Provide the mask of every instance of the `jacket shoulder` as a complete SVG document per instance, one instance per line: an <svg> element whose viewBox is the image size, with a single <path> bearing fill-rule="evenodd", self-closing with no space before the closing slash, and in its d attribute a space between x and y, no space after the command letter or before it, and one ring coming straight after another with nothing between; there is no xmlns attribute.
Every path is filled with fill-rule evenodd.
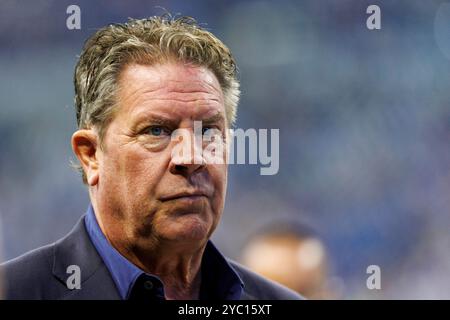
<svg viewBox="0 0 450 320"><path fill-rule="evenodd" d="M303 300L304 297L292 290L273 281L259 275L238 263L230 259L227 259L230 264L240 277L244 283L244 299L267 300Z"/></svg>
<svg viewBox="0 0 450 320"><path fill-rule="evenodd" d="M54 244L50 244L30 251L18 257L0 264L0 272L3 294L2 299L40 299L51 298L49 290L48 292L49 283L56 281L52 274Z"/></svg>

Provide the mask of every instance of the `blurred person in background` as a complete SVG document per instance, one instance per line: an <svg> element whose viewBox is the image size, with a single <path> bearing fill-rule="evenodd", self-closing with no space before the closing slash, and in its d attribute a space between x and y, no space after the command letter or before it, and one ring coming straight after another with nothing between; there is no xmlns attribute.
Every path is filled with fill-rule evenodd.
<svg viewBox="0 0 450 320"><path fill-rule="evenodd" d="M78 129L72 136L72 148L79 161L83 182L87 185L91 202L86 213L67 236L54 243L27 253L0 266L5 273L5 298L10 299L104 299L157 300L175 299L192 300L301 299L297 293L262 277L224 257L209 239L219 222L223 211L227 184L227 152L221 153L223 163L211 163L195 155L179 157L175 150L192 150L192 140L186 138L194 134L194 121L202 122L201 139L212 130L219 131L222 137L227 137L228 129L234 122L240 93L235 62L228 48L212 34L198 26L192 18L165 16L106 26L98 31L86 42L75 71L75 100ZM183 139L172 139L172 133L183 128ZM227 146L227 139L217 142Z"/></svg>
<svg viewBox="0 0 450 320"><path fill-rule="evenodd" d="M331 290L328 274L328 261L325 245L317 234L310 228L306 225L290 221L270 224L262 228L249 238L242 250L241 257L241 262L250 269L261 275L284 285L310 299L332 299L337 297Z"/></svg>

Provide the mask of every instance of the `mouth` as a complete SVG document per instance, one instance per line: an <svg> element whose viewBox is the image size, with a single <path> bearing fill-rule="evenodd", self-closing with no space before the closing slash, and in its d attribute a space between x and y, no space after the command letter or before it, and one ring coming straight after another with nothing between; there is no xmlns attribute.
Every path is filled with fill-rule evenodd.
<svg viewBox="0 0 450 320"><path fill-rule="evenodd" d="M173 201L178 200L176 201L190 202L194 202L202 200L208 198L207 194L203 192L181 192L183 193L179 193L162 197L161 196L161 201L165 202L168 201Z"/></svg>

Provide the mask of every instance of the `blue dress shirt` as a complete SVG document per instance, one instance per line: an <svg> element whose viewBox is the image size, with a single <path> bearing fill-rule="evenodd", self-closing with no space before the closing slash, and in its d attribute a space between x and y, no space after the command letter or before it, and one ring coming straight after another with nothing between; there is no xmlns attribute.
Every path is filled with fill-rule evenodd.
<svg viewBox="0 0 450 320"><path fill-rule="evenodd" d="M141 292L140 290L151 292L152 299L164 300L164 286L161 280L157 276L146 273L128 260L117 251L108 241L99 226L92 205L90 205L85 216L85 225L90 238L93 244L110 272L122 299L129 299ZM203 255L201 268L202 276L202 282L200 290L200 300L239 300L243 290L243 283L238 275L224 257L213 244L210 240L208 242Z"/></svg>

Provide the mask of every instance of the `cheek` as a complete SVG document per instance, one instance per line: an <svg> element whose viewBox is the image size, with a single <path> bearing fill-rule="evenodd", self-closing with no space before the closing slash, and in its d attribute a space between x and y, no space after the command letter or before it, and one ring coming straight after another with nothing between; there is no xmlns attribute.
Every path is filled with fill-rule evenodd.
<svg viewBox="0 0 450 320"><path fill-rule="evenodd" d="M225 200L227 185L227 165L214 165L210 170L214 185L215 189L215 206L223 207L224 202Z"/></svg>
<svg viewBox="0 0 450 320"><path fill-rule="evenodd" d="M139 148L130 147L126 148L118 148L113 150L109 150L104 159L104 168L103 173L105 182L114 185L121 185L121 192L127 193L132 192L136 196L142 193L148 197L148 192L155 187L160 178L164 173L164 162L162 156L150 155L148 151L141 151Z"/></svg>

